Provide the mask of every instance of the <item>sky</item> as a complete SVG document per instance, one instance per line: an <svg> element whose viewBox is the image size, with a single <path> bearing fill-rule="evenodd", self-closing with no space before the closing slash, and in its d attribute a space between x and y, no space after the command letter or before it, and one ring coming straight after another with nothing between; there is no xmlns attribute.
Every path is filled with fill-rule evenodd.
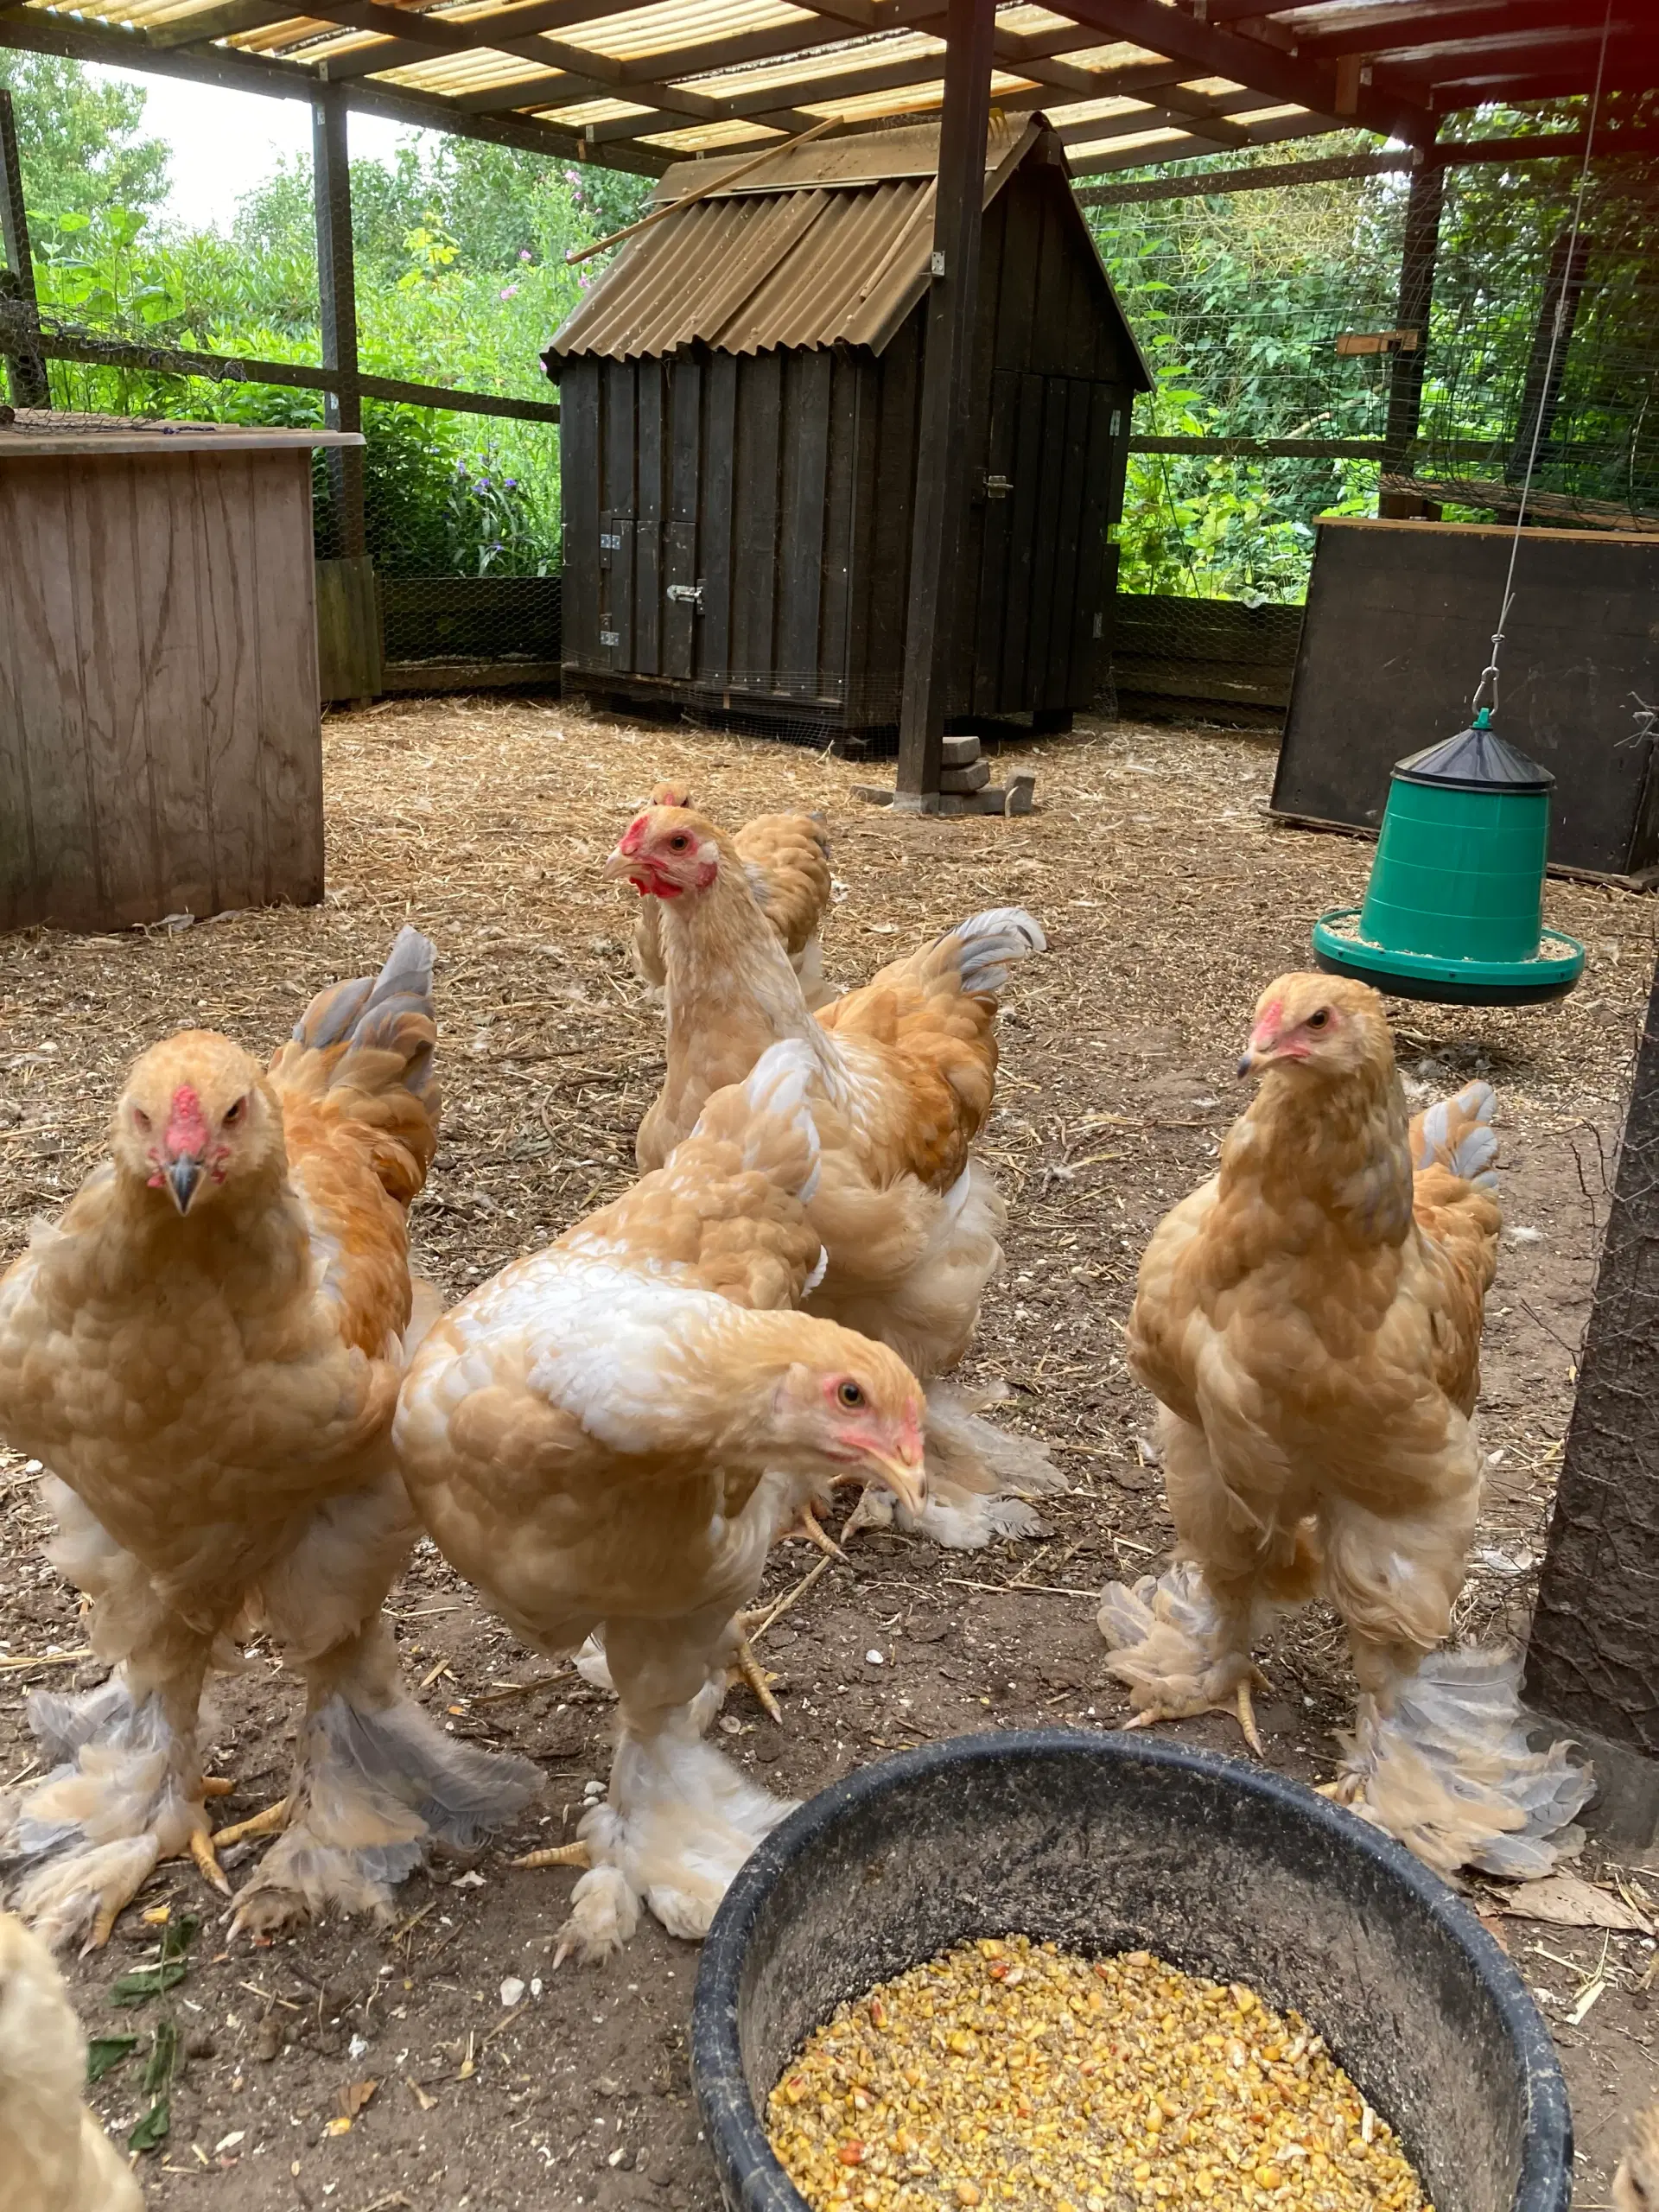
<svg viewBox="0 0 1659 2212"><path fill-rule="evenodd" d="M280 157L310 149L311 113L308 102L217 89L162 76L108 69L96 73L133 85L148 95L143 131L167 141L171 149L168 214L188 227L229 230L238 199L271 174ZM386 157L399 143L430 135L354 112L349 116L349 149L353 158Z"/></svg>

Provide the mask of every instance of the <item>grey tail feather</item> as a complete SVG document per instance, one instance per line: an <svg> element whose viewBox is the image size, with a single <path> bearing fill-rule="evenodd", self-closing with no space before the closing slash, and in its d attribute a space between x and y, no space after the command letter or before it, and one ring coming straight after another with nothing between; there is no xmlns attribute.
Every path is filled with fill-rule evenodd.
<svg viewBox="0 0 1659 2212"><path fill-rule="evenodd" d="M312 1726L321 1727L337 1761L353 1770L373 1796L387 1797L415 1810L432 1839L461 1850L474 1849L486 1834L512 1821L538 1794L543 1778L538 1767L516 1755L484 1752L446 1736L413 1700L404 1697L379 1710L366 1709L336 1696L313 1716Z"/></svg>
<svg viewBox="0 0 1659 2212"><path fill-rule="evenodd" d="M993 995L1003 988L1011 967L1032 954L1046 950L1047 939L1035 919L1021 907L1010 907L983 911L962 922L952 934L961 942L960 988L965 995Z"/></svg>
<svg viewBox="0 0 1659 2212"><path fill-rule="evenodd" d="M400 930L379 975L339 984L315 998L293 1031L294 1040L322 1050L347 1039L370 1045L375 1039L364 1025L410 1011L434 1016L433 971L435 952L432 941L407 924Z"/></svg>
<svg viewBox="0 0 1659 2212"><path fill-rule="evenodd" d="M425 1098L434 1082L434 1046L423 1040L410 1052L408 1034L399 1033L398 1024L411 1014L435 1022L433 977L435 950L431 940L407 924L399 931L380 973L373 978L358 978L317 995L294 1030L295 1041L320 1051L348 1040L353 1046L409 1052L403 1083L417 1097Z"/></svg>
<svg viewBox="0 0 1659 2212"><path fill-rule="evenodd" d="M1497 1136L1491 1126L1497 1096L1491 1084L1477 1080L1450 1101L1442 1099L1427 1109L1421 1118L1421 1150L1413 1165L1419 1169L1436 1163L1478 1188L1497 1189ZM1455 1145L1450 1141L1451 1109L1459 1107L1467 1122Z"/></svg>

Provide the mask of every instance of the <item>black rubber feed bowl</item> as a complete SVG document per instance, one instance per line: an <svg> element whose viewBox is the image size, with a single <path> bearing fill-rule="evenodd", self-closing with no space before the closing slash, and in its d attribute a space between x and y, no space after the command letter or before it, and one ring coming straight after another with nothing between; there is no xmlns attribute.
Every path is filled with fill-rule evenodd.
<svg viewBox="0 0 1659 2212"><path fill-rule="evenodd" d="M865 1768L810 1801L761 1845L734 1880L707 1940L696 1994L691 2063L705 2126L731 2212L803 2212L804 2203L769 2149L762 2122L766 2097L806 2036L842 2003L964 1938L1021 1933L1095 1955L1144 1948L1190 1971L1249 1984L1273 2004L1300 2011L1400 2137L1440 2212L1567 2212L1573 2143L1566 2089L1547 2029L1509 1961L1448 1888L1395 1842L1300 1786L1255 1766L1131 1735L1058 1731L969 1737L933 1745Z"/></svg>

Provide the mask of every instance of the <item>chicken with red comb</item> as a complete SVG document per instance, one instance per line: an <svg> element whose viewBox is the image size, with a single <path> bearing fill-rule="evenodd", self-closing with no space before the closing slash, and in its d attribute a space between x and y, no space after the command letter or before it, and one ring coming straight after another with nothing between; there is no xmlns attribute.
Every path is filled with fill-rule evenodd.
<svg viewBox="0 0 1659 2212"><path fill-rule="evenodd" d="M1360 1693L1354 1734L1335 1793L1444 1872L1468 1864L1516 1878L1547 1873L1582 1834L1571 1825L1592 1784L1560 1747L1531 1751L1511 1654L1445 1647L1475 1529L1483 1464L1474 1427L1484 1294L1495 1274L1499 1231L1491 1085L1478 1082L1409 1121L1381 998L1366 986L1314 972L1282 976L1262 995L1238 1071L1259 1088L1224 1142L1217 1174L1167 1213L1144 1253L1127 1337L1130 1367L1160 1402L1158 1432L1178 1554L1164 1575L1106 1589L1098 1623L1139 1709L1130 1726L1233 1707L1255 1749L1253 1646L1275 1612L1325 1594L1344 1622Z"/></svg>

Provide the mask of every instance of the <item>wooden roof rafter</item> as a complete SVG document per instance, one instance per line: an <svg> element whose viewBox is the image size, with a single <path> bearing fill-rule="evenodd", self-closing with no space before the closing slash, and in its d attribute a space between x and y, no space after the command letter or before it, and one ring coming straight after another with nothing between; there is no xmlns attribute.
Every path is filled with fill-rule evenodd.
<svg viewBox="0 0 1659 2212"><path fill-rule="evenodd" d="M332 83L349 106L430 127L651 174L698 145L760 145L833 114L851 131L937 113L944 72L943 0L321 0L297 11L283 0L0 0L0 42L296 98ZM1025 0L999 16L993 49L1000 105L1051 113L1081 173L1247 149L1352 127L1421 149L1431 146L1446 113L1492 100L1549 98L1588 89L1605 0ZM1659 29L1645 0L1614 0L1607 82L1624 87L1659 84Z"/></svg>

